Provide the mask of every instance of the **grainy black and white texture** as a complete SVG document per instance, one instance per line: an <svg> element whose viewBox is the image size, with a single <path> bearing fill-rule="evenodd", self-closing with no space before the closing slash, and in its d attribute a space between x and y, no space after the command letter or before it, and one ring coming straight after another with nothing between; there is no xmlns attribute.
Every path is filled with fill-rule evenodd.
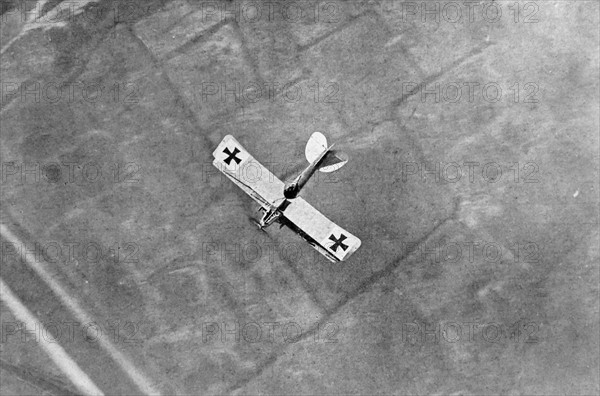
<svg viewBox="0 0 600 396"><path fill-rule="evenodd" d="M3 301L1 315L0 394L75 394L81 392L49 358L39 344L57 342L104 393L131 395L152 389L163 394L559 394L586 395L599 393L599 215L599 4L594 1L368 1L226 2L204 1L1 1L1 163L2 280L35 317L39 326L22 325ZM250 198L212 167L212 151L227 133L234 136L280 179L294 176L305 166L304 145L312 132L321 131L351 158L347 165L332 176L318 175L302 192L304 198L331 219L362 239L362 246L347 262L331 264L287 228L270 227L262 234L249 219L260 216ZM34 268L37 263L66 294L60 297ZM86 316L74 311L68 302L76 302ZM118 363L122 355L132 366Z"/></svg>

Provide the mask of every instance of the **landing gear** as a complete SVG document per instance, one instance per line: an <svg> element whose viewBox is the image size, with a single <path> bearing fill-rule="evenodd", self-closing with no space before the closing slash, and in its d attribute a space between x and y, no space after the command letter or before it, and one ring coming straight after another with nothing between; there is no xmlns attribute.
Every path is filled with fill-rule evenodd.
<svg viewBox="0 0 600 396"><path fill-rule="evenodd" d="M259 228L264 231L264 229L279 219L282 214L282 212L289 203L285 198L281 198L274 202L277 203L269 208L262 207L258 209L263 211L263 216L258 224Z"/></svg>
<svg viewBox="0 0 600 396"><path fill-rule="evenodd" d="M260 223L263 228L269 226L273 223L281 216L281 212L279 212L278 208L274 208L267 212L266 212L260 222Z"/></svg>
<svg viewBox="0 0 600 396"><path fill-rule="evenodd" d="M249 218L250 221L261 231L265 233L267 233L267 232L264 227L260 224L260 222L253 218Z"/></svg>

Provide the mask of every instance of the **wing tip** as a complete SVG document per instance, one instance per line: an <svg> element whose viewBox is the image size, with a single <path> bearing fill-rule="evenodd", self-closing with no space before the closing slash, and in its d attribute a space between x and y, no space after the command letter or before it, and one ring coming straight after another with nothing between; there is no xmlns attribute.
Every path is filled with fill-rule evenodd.
<svg viewBox="0 0 600 396"><path fill-rule="evenodd" d="M361 244L361 242L359 238L358 241L354 246L352 250L344 257L344 260L346 260L350 257L360 248Z"/></svg>

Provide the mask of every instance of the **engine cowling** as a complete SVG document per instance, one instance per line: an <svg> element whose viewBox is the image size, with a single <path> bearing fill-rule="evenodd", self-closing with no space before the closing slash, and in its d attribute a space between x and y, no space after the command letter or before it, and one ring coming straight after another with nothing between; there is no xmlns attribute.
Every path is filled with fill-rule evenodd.
<svg viewBox="0 0 600 396"><path fill-rule="evenodd" d="M286 184L284 188L284 197L287 199L291 199L296 198L299 192L299 188L298 184L294 182L295 183Z"/></svg>

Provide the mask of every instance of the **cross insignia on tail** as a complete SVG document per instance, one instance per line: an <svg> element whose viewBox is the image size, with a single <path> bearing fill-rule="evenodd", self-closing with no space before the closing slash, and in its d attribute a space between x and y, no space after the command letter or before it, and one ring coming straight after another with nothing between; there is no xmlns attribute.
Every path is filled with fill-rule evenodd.
<svg viewBox="0 0 600 396"><path fill-rule="evenodd" d="M329 248L335 252L337 252L337 247L341 247L343 251L347 251L348 246L343 243L343 241L348 238L343 234L341 234L339 238L335 238L333 234L329 236L329 239L335 243Z"/></svg>
<svg viewBox="0 0 600 396"><path fill-rule="evenodd" d="M226 148L222 151L229 156L223 161L227 164L228 166L232 160L234 160L238 165L242 160L236 156L240 151L236 146L233 151L232 153L228 148Z"/></svg>

